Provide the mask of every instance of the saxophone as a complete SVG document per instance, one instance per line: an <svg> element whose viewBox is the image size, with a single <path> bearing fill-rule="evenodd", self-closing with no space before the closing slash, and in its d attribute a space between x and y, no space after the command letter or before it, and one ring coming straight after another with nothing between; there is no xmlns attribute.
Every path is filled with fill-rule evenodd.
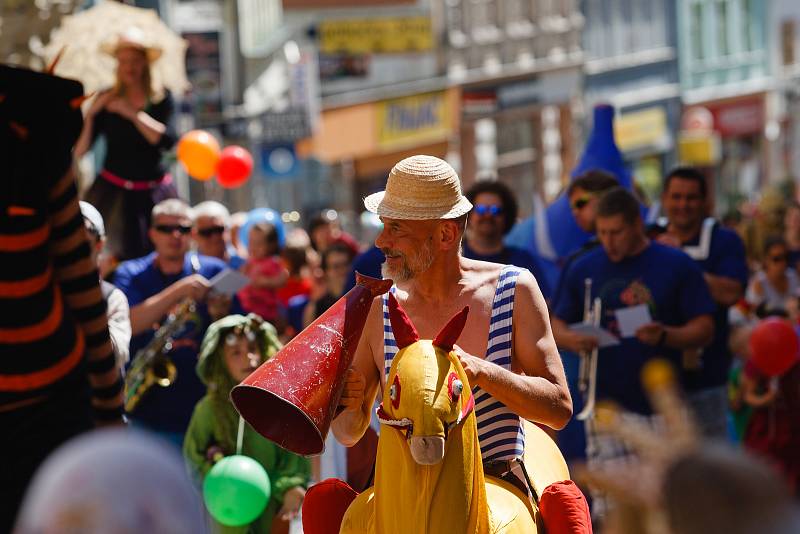
<svg viewBox="0 0 800 534"><path fill-rule="evenodd" d="M179 304L168 316L166 320L159 328L150 342L136 353L125 379L125 410L129 413L136 409L143 395L154 385L162 387L168 387L174 382L177 372L175 365L167 355L171 351L174 336L178 334L195 313L197 304L191 299L187 299Z"/></svg>

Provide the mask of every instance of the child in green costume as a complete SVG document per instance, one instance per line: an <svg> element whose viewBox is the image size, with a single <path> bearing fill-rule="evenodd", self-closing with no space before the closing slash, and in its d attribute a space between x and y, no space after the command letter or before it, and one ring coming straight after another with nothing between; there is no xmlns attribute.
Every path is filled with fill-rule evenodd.
<svg viewBox="0 0 800 534"><path fill-rule="evenodd" d="M209 327L202 342L197 368L197 373L208 388L207 393L196 406L184 440L183 452L193 474L201 481L217 460L225 456L235 454L239 416L229 399L230 390L245 378L262 363L274 355L280 347L275 328L255 314L246 316L231 315L217 321ZM299 511L310 476L310 465L308 460L287 451L267 440L245 423L241 453L258 461L268 473L271 484L271 497L263 514L249 526L233 528L217 525L220 532L233 533L269 533L273 519L276 515L285 520L293 518Z"/></svg>

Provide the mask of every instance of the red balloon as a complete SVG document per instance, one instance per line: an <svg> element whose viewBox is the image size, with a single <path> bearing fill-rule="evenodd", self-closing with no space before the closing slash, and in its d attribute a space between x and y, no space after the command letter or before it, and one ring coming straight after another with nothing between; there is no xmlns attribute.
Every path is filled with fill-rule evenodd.
<svg viewBox="0 0 800 534"><path fill-rule="evenodd" d="M220 185L225 188L235 188L240 186L248 180L253 170L253 159L249 151L239 146L232 145L227 147L222 150L217 167L217 180Z"/></svg>
<svg viewBox="0 0 800 534"><path fill-rule="evenodd" d="M790 323L783 319L773 317L760 321L752 331L749 342L752 362L757 369L768 376L779 376L789 370L798 360L798 353L800 346L796 332Z"/></svg>

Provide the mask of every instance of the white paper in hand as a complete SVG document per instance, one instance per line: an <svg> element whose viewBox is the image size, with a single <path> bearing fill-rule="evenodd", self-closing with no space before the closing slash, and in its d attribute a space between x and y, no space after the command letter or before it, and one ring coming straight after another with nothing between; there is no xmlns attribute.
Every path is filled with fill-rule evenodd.
<svg viewBox="0 0 800 534"><path fill-rule="evenodd" d="M641 305L632 306L615 310L617 320L621 337L634 337L638 329L643 325L653 322L647 304L639 304Z"/></svg>
<svg viewBox="0 0 800 534"><path fill-rule="evenodd" d="M238 271L230 269L225 269L217 274L210 280L211 290L218 293L227 295L232 297L244 287L250 283L250 279L245 275Z"/></svg>
<svg viewBox="0 0 800 534"><path fill-rule="evenodd" d="M619 339L607 330L589 323L582 323L569 324L569 329L579 333L596 337L598 340L598 346L602 348L619 345Z"/></svg>

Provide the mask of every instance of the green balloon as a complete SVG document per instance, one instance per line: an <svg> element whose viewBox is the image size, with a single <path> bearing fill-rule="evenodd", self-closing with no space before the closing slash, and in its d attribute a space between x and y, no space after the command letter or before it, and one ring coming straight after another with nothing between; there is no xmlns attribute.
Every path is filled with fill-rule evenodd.
<svg viewBox="0 0 800 534"><path fill-rule="evenodd" d="M271 492L270 480L264 468L252 458L241 455L232 455L224 458L215 464L206 476L203 485L203 495L206 506L212 517L220 523L227 526L241 526L249 524L261 515L269 500Z"/></svg>

